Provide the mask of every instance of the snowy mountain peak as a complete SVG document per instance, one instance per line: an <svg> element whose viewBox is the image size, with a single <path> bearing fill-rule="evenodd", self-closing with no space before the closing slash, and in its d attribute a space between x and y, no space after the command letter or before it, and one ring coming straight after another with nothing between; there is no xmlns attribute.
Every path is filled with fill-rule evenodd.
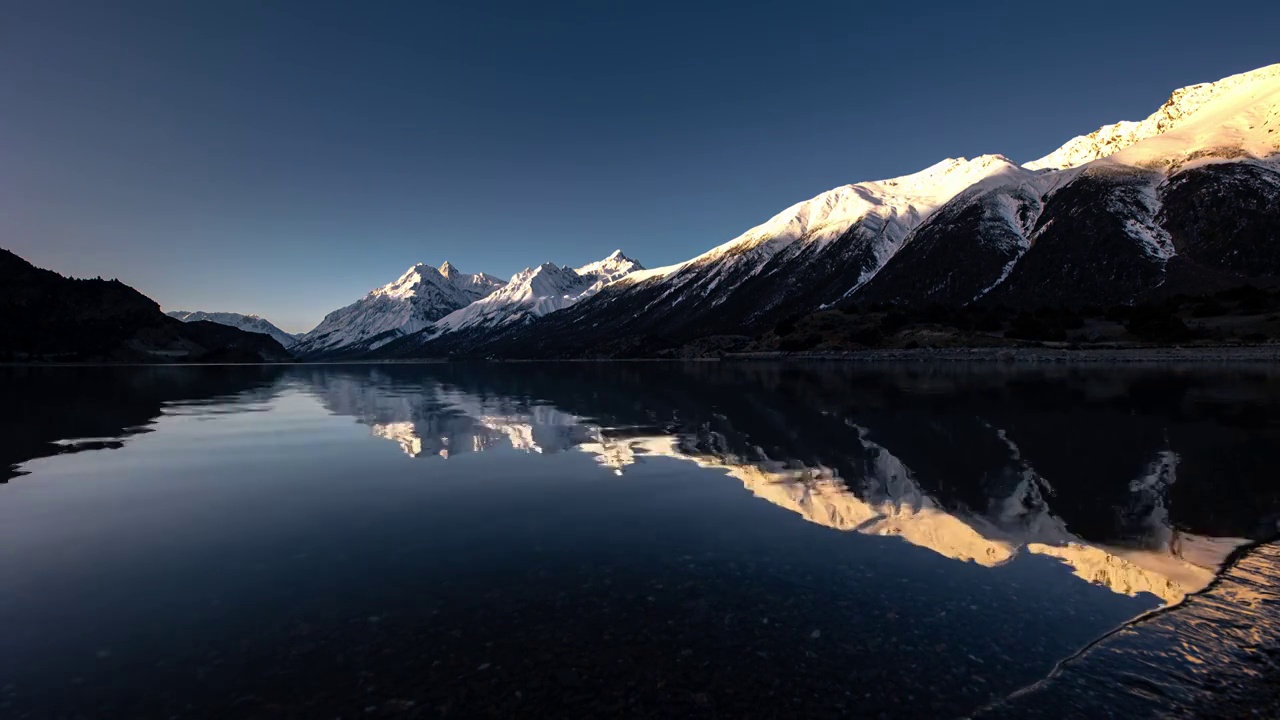
<svg viewBox="0 0 1280 720"><path fill-rule="evenodd" d="M411 267L393 282L372 291L370 296L385 296L398 299L410 298L428 290L424 288L436 288L448 293L460 293L474 300L482 297L503 284L501 280L485 273L471 274L461 273L447 260L438 269L422 262Z"/></svg>
<svg viewBox="0 0 1280 720"><path fill-rule="evenodd" d="M301 338L296 352L303 355L315 355L337 351L350 346L366 344L375 347L398 336L419 331L450 312L464 307L488 295L504 285L502 281L486 273L469 274L461 272L446 261L439 269L423 263L415 264L393 282L372 291L359 301L331 313L314 329Z"/></svg>
<svg viewBox="0 0 1280 720"><path fill-rule="evenodd" d="M575 269L576 273L581 276L595 276L597 280L605 279L607 283L633 272L644 269L640 263L628 257L620 250L616 250L602 260L587 264Z"/></svg>
<svg viewBox="0 0 1280 720"><path fill-rule="evenodd" d="M1126 121L1104 126L1087 135L1076 137L1048 155L1025 165L1029 170L1067 169L1117 155L1138 144L1148 145L1142 149L1114 159L1127 164L1148 165L1154 160L1190 155L1202 150L1239 150L1256 157L1262 157L1280 150L1280 134L1275 131L1280 122L1280 63L1214 81L1175 89L1169 99L1154 113L1142 121ZM1171 136L1158 143L1143 143L1165 135Z"/></svg>
<svg viewBox="0 0 1280 720"><path fill-rule="evenodd" d="M436 269L428 265L420 263L411 267L394 281L372 291L370 295L385 296L400 299L412 297L424 282L430 282L441 276Z"/></svg>
<svg viewBox="0 0 1280 720"><path fill-rule="evenodd" d="M606 285L622 278L632 272L643 269L641 265L618 250L602 260L587 264L576 269L548 262L516 273L505 286L482 299L450 314L435 323L433 331L436 335L479 326L496 326L533 318L561 309L593 295Z"/></svg>

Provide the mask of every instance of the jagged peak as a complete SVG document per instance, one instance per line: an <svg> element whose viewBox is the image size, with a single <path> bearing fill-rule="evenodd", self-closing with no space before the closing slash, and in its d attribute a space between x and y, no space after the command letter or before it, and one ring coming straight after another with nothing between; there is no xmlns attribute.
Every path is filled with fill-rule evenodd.
<svg viewBox="0 0 1280 720"><path fill-rule="evenodd" d="M603 259L573 269L577 274L594 276L607 275L613 279L644 268L639 262L625 255L621 250L617 249Z"/></svg>
<svg viewBox="0 0 1280 720"><path fill-rule="evenodd" d="M422 263L417 263L409 268L394 281L369 292L371 296L386 296L396 298L402 298L414 295L417 288L424 280L433 276L440 277L439 272L432 266Z"/></svg>
<svg viewBox="0 0 1280 720"><path fill-rule="evenodd" d="M453 274L458 272L455 266L451 264L447 259L439 268L438 272L445 277L451 277Z"/></svg>

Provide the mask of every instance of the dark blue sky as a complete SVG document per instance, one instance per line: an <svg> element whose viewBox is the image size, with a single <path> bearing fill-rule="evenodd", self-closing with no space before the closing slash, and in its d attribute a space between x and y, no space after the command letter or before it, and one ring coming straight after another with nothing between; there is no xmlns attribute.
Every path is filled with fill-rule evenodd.
<svg viewBox="0 0 1280 720"><path fill-rule="evenodd" d="M751 2L282 2L253 1L117 3L3 0L0 16L0 245L67 275L119 277L171 308L259 312L289 330L302 330L420 260L505 276L545 260L578 265L620 248L650 267L679 261L724 241L787 206L836 185L910 173L946 157L998 152L1024 162L1104 123L1146 117L1176 88L1280 61L1280 2L1242 2L959 3Z"/></svg>

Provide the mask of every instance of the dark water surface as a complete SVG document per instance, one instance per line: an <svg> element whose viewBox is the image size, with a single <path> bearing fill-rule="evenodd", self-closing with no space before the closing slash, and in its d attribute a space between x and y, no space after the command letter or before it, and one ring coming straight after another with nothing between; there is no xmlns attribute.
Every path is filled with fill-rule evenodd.
<svg viewBox="0 0 1280 720"><path fill-rule="evenodd" d="M0 717L168 718L173 717L953 717L970 713L1048 675L1056 664L1126 622L1205 587L1233 547L1274 536L1280 514L1280 374L1260 368L1113 368L1018 370L990 366L566 363L561 364L0 369L0 709Z"/></svg>

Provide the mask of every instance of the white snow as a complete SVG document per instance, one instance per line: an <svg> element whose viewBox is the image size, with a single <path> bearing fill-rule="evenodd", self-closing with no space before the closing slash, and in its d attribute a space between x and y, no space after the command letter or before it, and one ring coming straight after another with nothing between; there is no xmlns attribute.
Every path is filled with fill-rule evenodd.
<svg viewBox="0 0 1280 720"><path fill-rule="evenodd" d="M1172 239L1166 231L1158 225L1155 218L1160 208L1156 186L1163 177L1143 188L1141 199L1143 214L1139 217L1125 217L1125 232L1140 242L1144 252L1161 262L1166 262L1176 254Z"/></svg>
<svg viewBox="0 0 1280 720"><path fill-rule="evenodd" d="M1005 157L998 155L982 155L971 160L964 158L950 158L913 174L891 179L840 186L792 206L736 238L694 258L686 265L695 265L754 250L753 259L769 255L797 240L824 246L842 235L856 222L874 214L886 221L885 233L901 238L931 212L978 181L1004 172L1017 171L1017 166Z"/></svg>
<svg viewBox="0 0 1280 720"><path fill-rule="evenodd" d="M503 286L503 281L484 273L470 274L462 273L446 261L439 269L423 264L414 265L393 282L372 291L359 301L331 313L315 328L300 338L296 352L305 354L334 351L388 333L397 336L413 333L426 327L451 311L464 307ZM379 339L376 344L384 344L389 340Z"/></svg>
<svg viewBox="0 0 1280 720"><path fill-rule="evenodd" d="M595 294L605 286L644 268L638 263L617 250L606 258L574 269L549 263L526 269L513 276L502 288L479 300L449 314L437 321L432 328L433 336L481 326L500 326L543 315L569 306Z"/></svg>
<svg viewBox="0 0 1280 720"><path fill-rule="evenodd" d="M870 279L900 248L910 232L941 206L976 183L993 182L1011 175L1020 177L1029 173L1001 155L984 155L972 159L951 158L907 176L838 187L792 206L737 237L683 263L630 275L621 286L660 281L669 287L651 305L679 292L681 299L721 293L720 301L730 289L723 283L739 283L763 270L778 253L800 243L819 252L861 221L875 228L872 266L858 282L858 286Z"/></svg>

